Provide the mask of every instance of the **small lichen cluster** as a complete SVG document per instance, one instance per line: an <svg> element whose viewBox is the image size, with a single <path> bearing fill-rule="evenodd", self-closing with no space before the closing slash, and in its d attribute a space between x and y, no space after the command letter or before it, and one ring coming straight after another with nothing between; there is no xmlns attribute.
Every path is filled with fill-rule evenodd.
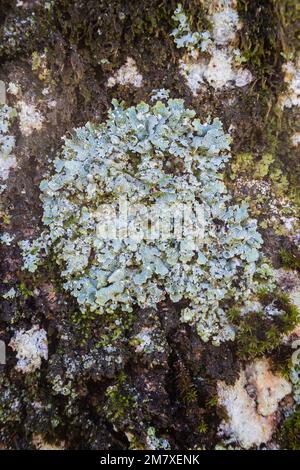
<svg viewBox="0 0 300 470"><path fill-rule="evenodd" d="M174 303L185 299L186 308L182 309L181 320L194 325L203 340L213 339L216 343L234 338L234 331L226 317L226 309L232 300L242 303L257 287L253 277L257 270L262 239L256 228L256 221L249 218L246 205L234 206L222 180L222 169L229 158L229 139L218 120L202 124L193 111L185 108L183 100L169 99L166 104L160 101L151 106L144 103L128 108L114 100L106 122L95 126L89 123L75 131L75 136L66 139L62 155L54 161L55 173L40 184L44 211L43 222L49 228L32 244L25 240L22 245L26 267L33 272L36 270L40 248L48 250L50 246L65 282L64 287L75 296L83 312L92 311L102 314L120 310L130 312L136 304L142 308L153 307L168 296ZM204 239L185 235L182 239L160 237L153 239L145 236L144 209L152 207L152 223L158 215L169 216L176 205L185 203L203 211L205 224ZM119 200L127 200L137 209L129 218L130 224L139 220L141 231L133 234L122 232L124 228L120 220L121 238L103 237L99 225L99 214L104 213L108 204L117 211Z"/></svg>
<svg viewBox="0 0 300 470"><path fill-rule="evenodd" d="M188 19L180 3L176 9L172 18L177 24L177 27L173 30L171 34L174 38L174 41L178 48L186 48L191 51L197 47L203 52L207 50L208 46L212 44L211 36L209 31L205 31L201 33L197 32L192 32Z"/></svg>
<svg viewBox="0 0 300 470"><path fill-rule="evenodd" d="M186 78L188 85L194 94L197 94L198 90L208 84L217 90L225 88L231 88L234 86L243 87L252 81L252 76L249 70L240 67L244 59L241 54L240 50L236 48L236 35L241 26L234 2L230 0L221 0L216 2L212 2L208 7L208 18L211 25L211 31L206 30L202 32L192 32L187 18L181 5L175 10L173 18L177 26L171 33L178 48L185 48L188 52L180 62L180 66L181 74Z"/></svg>
<svg viewBox="0 0 300 470"><path fill-rule="evenodd" d="M117 84L131 86L138 88L142 87L143 77L139 72L135 61L130 57L128 57L125 64L112 76L108 80L107 85L109 88L113 87Z"/></svg>
<svg viewBox="0 0 300 470"><path fill-rule="evenodd" d="M31 329L26 331L24 330L17 331L15 335L11 340L9 344L12 349L16 351L18 361L16 367L16 369L24 373L32 372L41 367L42 358L46 360L48 359L48 348L47 335L45 329L40 329L38 325L34 325Z"/></svg>
<svg viewBox="0 0 300 470"><path fill-rule="evenodd" d="M279 101L281 107L292 108L293 106L300 107L300 57L294 62L289 61L283 65L283 71L285 75L284 78L285 83L287 83L288 87L287 93L282 96L280 96Z"/></svg>
<svg viewBox="0 0 300 470"><path fill-rule="evenodd" d="M165 439L160 437L160 438L156 436L156 431L154 427L149 427L147 431L147 444L149 449L152 450L160 450L158 449L166 450L170 450L170 446L169 441Z"/></svg>
<svg viewBox="0 0 300 470"><path fill-rule="evenodd" d="M15 115L15 110L7 105L2 105L4 106L0 106L0 181L8 178L10 168L15 166L16 162L16 157L12 154L15 144L15 138L11 135L9 135L9 130L12 120Z"/></svg>
<svg viewBox="0 0 300 470"><path fill-rule="evenodd" d="M299 406L300 404L300 349L297 350L292 356L293 362L290 372L290 378L292 382L293 386L293 396L295 401ZM296 345L299 349L300 344L300 341L296 341Z"/></svg>
<svg viewBox="0 0 300 470"><path fill-rule="evenodd" d="M236 197L240 200L246 201L250 206L252 214L259 219L259 226L264 229L271 227L280 235L291 235L295 234L299 231L298 208L295 202L295 196L292 192L287 178L283 173L276 161L275 157L270 153L265 153L257 157L249 152L237 154L233 159L230 169L230 179L235 182L233 184Z"/></svg>

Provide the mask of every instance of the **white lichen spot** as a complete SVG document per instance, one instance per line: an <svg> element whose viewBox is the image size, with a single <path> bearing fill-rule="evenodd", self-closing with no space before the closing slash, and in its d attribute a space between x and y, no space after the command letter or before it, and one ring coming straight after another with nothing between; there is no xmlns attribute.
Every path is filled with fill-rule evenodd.
<svg viewBox="0 0 300 470"><path fill-rule="evenodd" d="M184 60L180 61L180 66L181 74L185 77L187 84L194 95L198 95L197 94L202 85L205 85L205 81L204 77L207 67L204 60L200 61L189 60L187 56Z"/></svg>
<svg viewBox="0 0 300 470"><path fill-rule="evenodd" d="M280 101L281 107L285 107L290 108L294 106L300 107L300 56L297 61L294 63L290 61L283 65L284 79L288 86L288 90L286 94L280 97Z"/></svg>
<svg viewBox="0 0 300 470"><path fill-rule="evenodd" d="M220 90L224 88L240 87L244 87L252 81L252 75L250 71L246 69L237 69L234 65L232 56L226 50L218 49L213 49L211 57L209 61L205 58L201 58L196 60L190 56L186 56L180 63L181 73L185 78L189 87L195 96L203 86L210 85L216 90Z"/></svg>
<svg viewBox="0 0 300 470"><path fill-rule="evenodd" d="M241 23L237 12L234 8L234 3L236 2L230 1L225 2L217 1L212 9L215 10L211 16L210 20L212 24L213 30L213 37L216 45L223 46L233 42L236 38L236 33L241 27Z"/></svg>
<svg viewBox="0 0 300 470"><path fill-rule="evenodd" d="M247 366L246 369L241 371L239 378L234 385L228 385L224 382L218 382L218 396L219 404L225 407L228 416L228 420L222 422L219 429L220 434L228 438L230 443L237 442L242 448L247 449L269 442L275 429L276 423L276 413L279 403L287 394L291 393L291 385L285 379L270 371L270 362L266 359L261 359Z"/></svg>
<svg viewBox="0 0 300 470"><path fill-rule="evenodd" d="M151 335L153 332L153 328L144 327L135 337L135 339L137 343L135 348L136 352L142 352L146 349L152 348L151 347L152 343L152 339Z"/></svg>
<svg viewBox="0 0 300 470"><path fill-rule="evenodd" d="M271 364L269 360L265 358L262 358L247 366L246 369L246 373L248 384L254 387L255 391L257 406L257 412L263 416L269 416L276 412L280 401L287 395L291 393L292 390L291 385L284 377L271 371Z"/></svg>
<svg viewBox="0 0 300 470"><path fill-rule="evenodd" d="M291 137L292 144L295 148L296 147L300 144L300 132L295 132L297 133L293 134L292 139Z"/></svg>
<svg viewBox="0 0 300 470"><path fill-rule="evenodd" d="M208 85L217 90L225 88L243 87L249 84L253 78L250 71L240 67L241 57L240 51L235 48L235 44L237 32L241 27L241 23L236 10L236 2L232 1L216 1L210 3L209 10L209 19L212 26L212 33L207 32L195 33L191 32L184 13L181 6L175 12L174 19L179 21L179 27L172 32L178 47L186 47L189 51L180 62L180 70L192 92L195 96L201 88L205 88ZM207 55L200 54L205 51Z"/></svg>
<svg viewBox="0 0 300 470"><path fill-rule="evenodd" d="M13 287L10 289L4 294L1 296L5 299L11 299L15 298L16 294L16 291Z"/></svg>
<svg viewBox="0 0 300 470"><path fill-rule="evenodd" d="M0 105L4 105L6 102L6 91L5 82L1 80L0 81Z"/></svg>
<svg viewBox="0 0 300 470"><path fill-rule="evenodd" d="M48 348L47 335L45 330L36 325L29 330L25 331L23 329L17 332L8 345L16 352L17 361L16 370L17 370L23 373L28 373L40 368L42 358L46 360L48 359Z"/></svg>
<svg viewBox="0 0 300 470"><path fill-rule="evenodd" d="M14 236L9 234L8 232L4 232L0 237L0 242L5 245L8 246L10 246L15 237Z"/></svg>
<svg viewBox="0 0 300 470"><path fill-rule="evenodd" d="M12 152L14 148L15 144L15 140L14 136L8 134L11 121L14 116L14 109L6 105L0 107L0 180L6 180L9 175L10 169L16 167L16 159Z"/></svg>
<svg viewBox="0 0 300 470"><path fill-rule="evenodd" d="M147 449L152 450L160 450L158 449L166 450L170 450L170 446L169 441L163 438L158 438L156 435L156 431L154 427L149 427L147 431L147 436L146 440L147 444Z"/></svg>
<svg viewBox="0 0 300 470"><path fill-rule="evenodd" d="M241 82L243 87L243 85L248 83L247 73L246 71L246 76L243 80L243 75L240 75L239 71L234 70L232 62L232 56L225 50L215 49L205 71L204 77L211 86L216 89L220 89L229 86L234 85L238 86Z"/></svg>
<svg viewBox="0 0 300 470"><path fill-rule="evenodd" d="M231 442L238 442L243 448L248 449L255 445L257 446L270 440L273 430L273 419L269 417L265 417L258 415L254 399L250 397L246 390L246 379L245 372L242 371L238 380L234 386L227 385L223 382L218 382L218 394L219 404L225 407L228 417L228 421L223 421L219 427L220 434L229 438Z"/></svg>
<svg viewBox="0 0 300 470"><path fill-rule="evenodd" d="M20 129L23 135L27 137L32 134L33 130L40 130L43 124L44 118L41 114L36 108L34 104L23 102L25 101L19 101L18 104L19 111Z"/></svg>
<svg viewBox="0 0 300 470"><path fill-rule="evenodd" d="M0 179L5 180L8 178L10 170L16 167L16 159L13 155L8 157L4 159L1 158L1 152L0 154Z"/></svg>
<svg viewBox="0 0 300 470"><path fill-rule="evenodd" d="M7 90L9 94L16 96L18 95L20 91L20 87L18 83L13 82L9 82Z"/></svg>
<svg viewBox="0 0 300 470"><path fill-rule="evenodd" d="M133 339L134 339L135 351L138 353L145 353L162 352L164 351L163 345L159 344L156 340L155 336L156 332L156 327L143 327L138 334L135 335Z"/></svg>
<svg viewBox="0 0 300 470"><path fill-rule="evenodd" d="M108 79L107 86L112 87L118 84L125 86L125 85L129 85L133 86L137 88L141 87L143 79L142 75L139 72L136 63L132 58L128 57L126 62L113 76Z"/></svg>

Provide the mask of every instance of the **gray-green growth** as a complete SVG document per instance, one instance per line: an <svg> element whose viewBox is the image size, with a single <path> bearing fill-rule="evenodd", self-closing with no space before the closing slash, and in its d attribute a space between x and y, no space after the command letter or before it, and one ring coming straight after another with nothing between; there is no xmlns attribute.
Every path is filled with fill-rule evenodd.
<svg viewBox="0 0 300 470"><path fill-rule="evenodd" d="M256 221L249 218L246 205L233 205L222 179L222 169L229 158L230 138L223 131L221 122L216 119L211 123L203 123L195 117L195 111L185 108L183 100L169 99L166 104L160 101L151 106L143 102L134 107L127 108L115 100L106 122L95 126L89 123L75 131L74 136L67 138L61 156L54 161L54 175L40 184L44 211L43 220L48 229L32 245L27 241L23 242L25 265L31 272L36 270L38 262L39 250L51 246L67 290L75 296L83 312L92 311L102 314L114 310L132 311L134 306L153 307L168 296L176 303L184 299L190 303L182 312L182 321L194 325L204 341L211 339L216 343L234 338L234 330L226 318L226 310L232 300L241 303L258 288L253 276L259 272L261 237L257 230ZM156 239L124 237L120 239L104 239L98 234L99 212L108 204L117 209L119 199L127 199L136 207L154 207L158 213L167 213L173 210L174 204L189 203L204 209L205 223L204 239ZM142 208L131 219L142 219Z"/></svg>

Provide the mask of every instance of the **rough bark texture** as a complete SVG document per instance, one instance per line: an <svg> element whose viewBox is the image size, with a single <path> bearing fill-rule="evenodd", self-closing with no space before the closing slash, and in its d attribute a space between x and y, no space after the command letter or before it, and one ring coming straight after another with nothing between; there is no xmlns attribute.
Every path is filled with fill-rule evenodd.
<svg viewBox="0 0 300 470"><path fill-rule="evenodd" d="M7 186L1 194L1 230L14 237L13 241L1 244L1 295L13 287L17 293L13 298L0 298L0 339L6 343L6 365L0 365L0 440L3 448L22 449L55 447L73 449L149 449L168 445L173 449L214 449L217 445L226 446L226 434L234 447L279 447L297 449L300 445L300 413L288 388L276 403L270 434L259 442L245 443L236 429L222 435L223 426L233 426L228 400L221 396L220 387L233 387L245 372L245 390L249 391L255 417L260 416L258 387L253 377L252 363L261 357L271 372L262 372L262 386L277 389L270 377L289 377L292 339L296 338L297 331L282 341L297 325L297 315L288 294L299 303L299 235L296 228L299 211L300 146L295 145L299 124L299 105L285 106L280 103L292 92L284 64L297 64L300 31L298 2L294 0L240 0L233 2L242 24L236 32L233 46L240 49L243 60L242 65L252 73L252 81L243 87L225 86L219 89L206 85L193 94L179 68L185 51L177 47L171 34L175 26L172 17L178 2L171 0L36 0L12 1L0 0L0 78L6 86L6 102L18 112L9 131L16 139L15 154L17 163L4 182ZM34 275L22 270L23 262L17 241L37 238L42 228L39 184L62 145L62 137L88 121L96 123L104 120L113 98L124 100L127 106L149 101L152 89L168 88L172 97L184 99L187 107L194 109L201 121L218 116L232 136L232 158L226 169L226 183L237 202L247 200L264 239L263 251L276 270L279 284L274 298L262 294L261 303L268 306L273 301L287 313L284 320L261 317L256 311L242 318L230 312L237 331L236 340L216 346L201 341L194 328L180 321L181 305L164 301L156 311L135 309L134 314L121 316L120 324L116 327L115 318L84 317L80 314L75 300L64 291L58 268L50 255ZM35 324L47 332L48 360L43 359L40 367L28 372L18 369L16 355L9 343L19 330L29 331ZM211 28L211 2L204 0L183 1L182 5L193 32ZM107 85L129 58L133 59L143 81L140 87L126 82ZM147 327L155 329L157 344L164 346L146 354L136 352L133 337ZM33 106L42 118L42 122L22 126L22 102ZM116 353L108 357L104 346L114 346ZM287 219L294 219L289 229Z"/></svg>

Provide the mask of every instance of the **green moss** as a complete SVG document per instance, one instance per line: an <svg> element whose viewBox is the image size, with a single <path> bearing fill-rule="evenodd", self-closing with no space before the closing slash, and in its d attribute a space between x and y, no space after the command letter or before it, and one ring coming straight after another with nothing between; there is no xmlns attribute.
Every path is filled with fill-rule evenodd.
<svg viewBox="0 0 300 470"><path fill-rule="evenodd" d="M240 153L235 156L234 157L230 167L230 175L229 175L232 180L236 180L239 176L244 176L259 180L269 177L273 183L280 182L283 190L287 188L287 183L286 178L284 178L280 169L276 164L274 155L270 153L264 153L258 156L254 156L254 154L250 152L243 152L245 153Z"/></svg>
<svg viewBox="0 0 300 470"><path fill-rule="evenodd" d="M140 442L139 437L136 436L130 433L127 433L127 436L130 442L130 444L128 448L128 450L146 450L144 444Z"/></svg>
<svg viewBox="0 0 300 470"><path fill-rule="evenodd" d="M244 58L255 77L255 82L247 97L243 98L245 107L247 106L252 117L247 128L243 130L242 143L242 148L244 152L254 151L259 154L270 153L274 156L274 160L277 167L286 176L291 184L290 193L299 200L299 186L297 182L299 176L297 151L292 147L290 140L297 127L297 120L293 115L293 110L283 110L279 104L279 97L286 92L286 85L283 79L282 65L288 60L294 60L300 48L300 15L299 2L295 0L268 0L264 2L243 0L238 0L238 11L243 23L243 27L240 33L239 47Z"/></svg>
<svg viewBox="0 0 300 470"><path fill-rule="evenodd" d="M263 96L267 97L266 105L269 99L275 99L279 89L284 87L282 80L281 69L283 62L287 58L294 57L299 47L300 28L299 25L299 5L297 0L267 0L263 2L256 0L250 2L247 0L237 0L238 12L243 22L244 26L240 35L240 48L243 56L251 68L255 69L256 79L255 90Z"/></svg>
<svg viewBox="0 0 300 470"><path fill-rule="evenodd" d="M233 156L232 162L227 171L228 184L235 193L237 201L246 201L249 205L252 215L257 218L259 222L259 226L263 229L271 228L278 235L288 235L288 230L285 224L286 219L292 218L296 220L298 209L294 186L290 185L287 175L285 175L278 158L273 154L266 152L267 153L242 152Z"/></svg>
<svg viewBox="0 0 300 470"><path fill-rule="evenodd" d="M108 419L113 423L122 427L127 425L130 417L134 411L136 404L133 394L133 392L128 382L128 379L125 373L122 371L117 378L116 383L108 387L106 391L105 414Z"/></svg>
<svg viewBox="0 0 300 470"><path fill-rule="evenodd" d="M287 450L300 450L300 406L297 406L295 412L284 421L278 434L278 441L282 449Z"/></svg>
<svg viewBox="0 0 300 470"><path fill-rule="evenodd" d="M282 265L287 268L295 270L300 270L300 255L298 251L291 249L289 252L286 248L282 248L279 250L279 254Z"/></svg>
<svg viewBox="0 0 300 470"><path fill-rule="evenodd" d="M180 360L175 364L176 374L176 382L179 394L182 402L186 405L191 405L197 403L197 390L190 376L189 372L185 366Z"/></svg>
<svg viewBox="0 0 300 470"><path fill-rule="evenodd" d="M298 309L290 300L288 295L282 292L278 292L275 294L269 294L263 289L260 294L260 300L263 306L272 305L279 310L285 312L279 316L271 318L266 318L266 314L263 310L258 312L250 312L241 317L238 309L232 309L229 314L230 318L236 326L237 330L236 339L237 337L237 353L239 358L243 360L248 360L271 353L282 344L282 337L291 331L298 324L300 319Z"/></svg>
<svg viewBox="0 0 300 470"><path fill-rule="evenodd" d="M207 432L208 428L207 422L206 424L203 420L202 420L199 425L198 428L199 433L201 434L205 434Z"/></svg>
<svg viewBox="0 0 300 470"><path fill-rule="evenodd" d="M19 286L19 290L21 294L24 298L25 299L29 298L29 297L33 296L33 291L27 286L25 282L22 281Z"/></svg>

